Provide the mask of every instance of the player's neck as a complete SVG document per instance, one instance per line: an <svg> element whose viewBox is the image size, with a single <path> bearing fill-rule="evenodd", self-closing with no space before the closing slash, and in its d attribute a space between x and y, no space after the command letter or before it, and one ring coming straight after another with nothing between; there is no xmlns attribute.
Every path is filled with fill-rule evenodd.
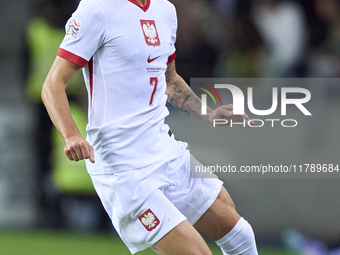
<svg viewBox="0 0 340 255"><path fill-rule="evenodd" d="M143 7L147 6L146 5L148 0L135 0Z"/></svg>

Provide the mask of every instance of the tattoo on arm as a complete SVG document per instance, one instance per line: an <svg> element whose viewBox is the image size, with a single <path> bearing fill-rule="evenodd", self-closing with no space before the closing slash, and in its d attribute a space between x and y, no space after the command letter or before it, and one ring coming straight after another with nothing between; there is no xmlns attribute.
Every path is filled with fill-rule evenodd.
<svg viewBox="0 0 340 255"><path fill-rule="evenodd" d="M201 118L201 100L197 96L190 88L186 82L175 72L175 66L170 64L166 74L166 80L169 93L168 94L168 102L174 106L192 115Z"/></svg>

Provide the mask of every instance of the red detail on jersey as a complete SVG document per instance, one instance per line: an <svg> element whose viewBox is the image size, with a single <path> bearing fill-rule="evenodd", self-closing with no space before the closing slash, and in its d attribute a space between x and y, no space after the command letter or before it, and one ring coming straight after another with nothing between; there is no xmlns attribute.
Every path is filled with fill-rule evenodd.
<svg viewBox="0 0 340 255"><path fill-rule="evenodd" d="M154 86L153 92L152 92L149 104L151 107L153 104L153 99L157 88L158 82L158 78L156 77L150 77L150 86Z"/></svg>
<svg viewBox="0 0 340 255"><path fill-rule="evenodd" d="M160 46L160 41L157 30L156 25L154 20L140 20L142 29L147 45L152 46Z"/></svg>
<svg viewBox="0 0 340 255"><path fill-rule="evenodd" d="M160 222L158 218L156 216L151 210L152 209L149 209L146 211L140 216L138 218L144 227L149 231L153 230L154 229L158 226Z"/></svg>
<svg viewBox="0 0 340 255"><path fill-rule="evenodd" d="M136 5L140 8L145 12L149 9L150 5L150 2L152 1L148 0L147 1L147 2L145 6L143 6L136 0L127 0L130 1L132 3Z"/></svg>
<svg viewBox="0 0 340 255"><path fill-rule="evenodd" d="M92 57L88 63L89 70L89 74L90 90L90 96L91 102L89 103L92 103L93 89L93 59Z"/></svg>
<svg viewBox="0 0 340 255"><path fill-rule="evenodd" d="M57 57L58 56L67 60L83 68L87 63L88 61L68 51L61 48L60 47L57 53Z"/></svg>
<svg viewBox="0 0 340 255"><path fill-rule="evenodd" d="M168 58L168 63L170 63L175 60L175 59L177 56L176 52L175 52L170 56Z"/></svg>
<svg viewBox="0 0 340 255"><path fill-rule="evenodd" d="M149 56L147 62L150 63L154 61L160 57L160 56L153 58L151 59L150 57L152 56Z"/></svg>

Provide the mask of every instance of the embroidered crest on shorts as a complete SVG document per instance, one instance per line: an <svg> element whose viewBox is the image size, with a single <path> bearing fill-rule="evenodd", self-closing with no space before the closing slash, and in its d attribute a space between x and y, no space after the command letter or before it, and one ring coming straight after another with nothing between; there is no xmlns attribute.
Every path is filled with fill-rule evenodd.
<svg viewBox="0 0 340 255"><path fill-rule="evenodd" d="M156 27L155 21L151 20L140 20L142 28L145 38L147 45L152 46L160 46L160 41Z"/></svg>
<svg viewBox="0 0 340 255"><path fill-rule="evenodd" d="M80 23L76 22L76 20L72 20L70 23L69 27L67 31L67 36L70 36L74 38L75 40L78 36L78 35L80 28Z"/></svg>
<svg viewBox="0 0 340 255"><path fill-rule="evenodd" d="M146 211L140 216L138 218L145 228L149 231L153 230L154 229L158 226L160 222L158 218L156 216L151 210L152 209L149 209Z"/></svg>

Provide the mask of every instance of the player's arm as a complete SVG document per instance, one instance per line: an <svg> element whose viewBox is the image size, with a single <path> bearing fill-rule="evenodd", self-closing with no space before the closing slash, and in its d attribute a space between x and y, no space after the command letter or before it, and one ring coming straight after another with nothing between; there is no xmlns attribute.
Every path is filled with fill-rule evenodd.
<svg viewBox="0 0 340 255"><path fill-rule="evenodd" d="M71 160L78 161L84 159L90 159L90 161L94 163L94 154L92 146L82 137L71 115L69 104L65 90L68 83L75 75L79 71L80 67L73 63L57 56L43 85L42 92L42 99L45 106L51 119L58 131L59 131L65 142L64 154Z"/></svg>
<svg viewBox="0 0 340 255"><path fill-rule="evenodd" d="M165 74L166 76L167 89L166 92L168 96L168 102L174 106L192 115L203 119L211 122L215 119L222 119L231 120L231 119L235 122L241 122L245 119L248 124L249 118L246 114L242 115L233 115L233 105L223 105L214 110L207 106L207 115L201 115L201 100L191 89L181 76L177 74L175 65L175 61L171 61L173 62L168 63L167 69Z"/></svg>
<svg viewBox="0 0 340 255"><path fill-rule="evenodd" d="M165 72L166 78L167 88L166 93L168 96L168 102L174 106L194 116L208 120L207 117L211 113L212 109L208 107L207 108L208 115L204 116L201 115L201 100L191 89L181 76L177 74L175 64L175 60L169 63L168 62L166 73Z"/></svg>

